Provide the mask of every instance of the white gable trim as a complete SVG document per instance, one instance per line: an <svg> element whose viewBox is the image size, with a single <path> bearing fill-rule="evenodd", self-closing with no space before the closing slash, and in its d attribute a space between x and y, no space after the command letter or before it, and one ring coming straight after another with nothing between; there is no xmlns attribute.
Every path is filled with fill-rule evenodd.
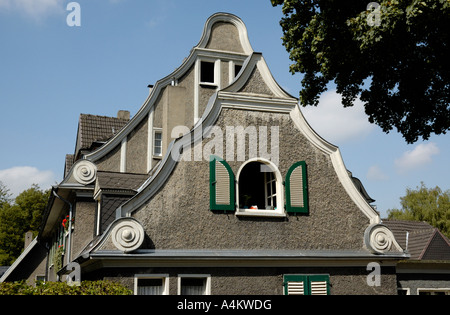
<svg viewBox="0 0 450 315"><path fill-rule="evenodd" d="M246 27L242 20L234 15L226 13L217 13L210 17L206 22L201 39L198 45L193 48L190 54L184 61L181 66L169 75L156 82L151 92L138 112L132 118L126 126L104 145L97 150L85 156L84 159L95 162L104 157L115 148L123 143L122 142L139 124L143 119L147 119L151 111L163 90L167 86L172 84L172 82L185 75L186 72L193 67L199 58L210 56L219 59L245 60L248 56L252 54L253 50L249 41ZM245 53L230 52L205 49L211 35L212 27L215 23L220 21L232 23L237 27L243 48Z"/></svg>
<svg viewBox="0 0 450 315"><path fill-rule="evenodd" d="M274 78L266 62L261 53L253 53L246 61L243 66L243 70L235 79L230 85L223 90L223 92L228 92L235 93L240 91L249 80L255 68L258 69L264 81L267 86L275 96L276 98L287 99L296 99L281 88Z"/></svg>
<svg viewBox="0 0 450 315"><path fill-rule="evenodd" d="M305 119L298 105L297 105L290 115L292 120L305 137L317 148L326 154L330 156L334 169L339 179L345 190L352 200L370 221L371 224L377 224L381 222L379 215L367 202L362 195L356 188L348 173L341 155L339 148L333 145L322 138L312 129Z"/></svg>
<svg viewBox="0 0 450 315"><path fill-rule="evenodd" d="M249 55L254 51L250 43L248 36L247 29L243 21L235 15L227 13L218 13L211 16L207 21L200 41L197 47L202 48L206 48L210 38L212 30L213 25L218 22L227 22L235 25L238 31L242 48L243 48L245 54Z"/></svg>

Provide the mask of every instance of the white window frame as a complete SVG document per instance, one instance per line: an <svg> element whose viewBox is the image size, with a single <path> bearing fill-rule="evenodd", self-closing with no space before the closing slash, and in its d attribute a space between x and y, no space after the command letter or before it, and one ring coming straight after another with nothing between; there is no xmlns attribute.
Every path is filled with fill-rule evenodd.
<svg viewBox="0 0 450 315"><path fill-rule="evenodd" d="M410 288L398 288L397 291L399 292L400 291L404 291L406 295L410 295Z"/></svg>
<svg viewBox="0 0 450 315"><path fill-rule="evenodd" d="M153 153L153 157L160 158L162 157L163 153L163 135L162 128L154 128L153 131L153 143L152 145L153 149L152 148ZM156 134L161 134L161 143L160 148L161 146L161 152L160 154L156 154L156 143L157 139L156 138Z"/></svg>
<svg viewBox="0 0 450 315"><path fill-rule="evenodd" d="M284 195L283 180L281 174L276 165L272 162L266 159L257 157L250 159L243 163L237 173L236 180L236 203L238 208L236 212L236 216L255 216L278 217L286 217L286 213L284 209ZM239 194L239 181L242 170L251 162L258 162L270 167L270 168L275 176L276 184L276 193L277 209L272 210L268 209L243 209L239 208ZM265 195L266 199L266 208L267 206L267 191ZM266 180L264 184L266 185Z"/></svg>
<svg viewBox="0 0 450 315"><path fill-rule="evenodd" d="M238 73L236 73L235 68L237 66L241 66L242 69L243 65L243 62L240 62L232 60L230 61L229 62L229 84L231 84L235 79Z"/></svg>
<svg viewBox="0 0 450 315"><path fill-rule="evenodd" d="M161 295L169 295L169 274L135 274L134 279L134 295L138 295L138 280L143 279L161 279L163 282L163 294Z"/></svg>
<svg viewBox="0 0 450 315"><path fill-rule="evenodd" d="M221 60L216 58L200 57L198 60L198 78L199 84L204 86L219 87L220 89L220 76ZM202 68L202 62L210 63L214 64L214 71L213 75L214 79L214 82L205 82L201 80Z"/></svg>
<svg viewBox="0 0 450 315"><path fill-rule="evenodd" d="M446 296L447 295L450 295L450 288L417 288L417 295L418 295L422 292L429 292L433 293L438 291L439 292L444 292Z"/></svg>
<svg viewBox="0 0 450 315"><path fill-rule="evenodd" d="M274 200L276 201L277 196L277 192L276 185L275 186L275 193L272 189L272 183L275 182L276 184L276 177L272 175L274 173L266 172L264 173L265 199L265 205L266 209L269 209L270 207L274 207ZM273 178L268 178L270 176Z"/></svg>
<svg viewBox="0 0 450 315"><path fill-rule="evenodd" d="M181 280L184 278L190 278L205 279L205 291L204 295L211 295L211 275L209 274L179 274L177 280L177 294L180 295L181 295Z"/></svg>

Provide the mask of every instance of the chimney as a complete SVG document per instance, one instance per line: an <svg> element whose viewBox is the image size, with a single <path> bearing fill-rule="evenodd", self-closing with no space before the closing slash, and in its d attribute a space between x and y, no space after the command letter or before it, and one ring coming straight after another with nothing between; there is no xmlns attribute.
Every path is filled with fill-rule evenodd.
<svg viewBox="0 0 450 315"><path fill-rule="evenodd" d="M30 245L33 240L33 232L29 231L30 232L25 233L25 237L24 246L25 249Z"/></svg>
<svg viewBox="0 0 450 315"><path fill-rule="evenodd" d="M117 118L124 120L130 120L130 112L128 111L123 110L119 110L117 114Z"/></svg>
<svg viewBox="0 0 450 315"><path fill-rule="evenodd" d="M149 91L149 93L150 95L154 87L154 85L148 85Z"/></svg>

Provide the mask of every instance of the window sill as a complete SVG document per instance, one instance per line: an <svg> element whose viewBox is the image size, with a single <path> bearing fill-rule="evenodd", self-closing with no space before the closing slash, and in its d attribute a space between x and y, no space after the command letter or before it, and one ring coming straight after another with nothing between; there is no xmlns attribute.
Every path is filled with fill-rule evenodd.
<svg viewBox="0 0 450 315"><path fill-rule="evenodd" d="M217 88L218 86L218 84L210 82L200 82L200 86L206 88Z"/></svg>
<svg viewBox="0 0 450 315"><path fill-rule="evenodd" d="M249 216L268 217L277 217L279 218L286 217L286 213L284 211L282 212L274 210L256 210L242 209L238 209L236 212L236 216Z"/></svg>

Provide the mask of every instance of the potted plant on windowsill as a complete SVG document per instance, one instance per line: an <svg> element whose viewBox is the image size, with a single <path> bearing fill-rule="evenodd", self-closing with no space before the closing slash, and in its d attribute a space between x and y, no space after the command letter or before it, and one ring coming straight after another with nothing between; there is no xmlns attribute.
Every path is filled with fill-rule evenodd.
<svg viewBox="0 0 450 315"><path fill-rule="evenodd" d="M62 226L63 226L66 233L69 231L70 224L69 215L67 215L62 221ZM72 231L74 228L75 218L72 218Z"/></svg>

